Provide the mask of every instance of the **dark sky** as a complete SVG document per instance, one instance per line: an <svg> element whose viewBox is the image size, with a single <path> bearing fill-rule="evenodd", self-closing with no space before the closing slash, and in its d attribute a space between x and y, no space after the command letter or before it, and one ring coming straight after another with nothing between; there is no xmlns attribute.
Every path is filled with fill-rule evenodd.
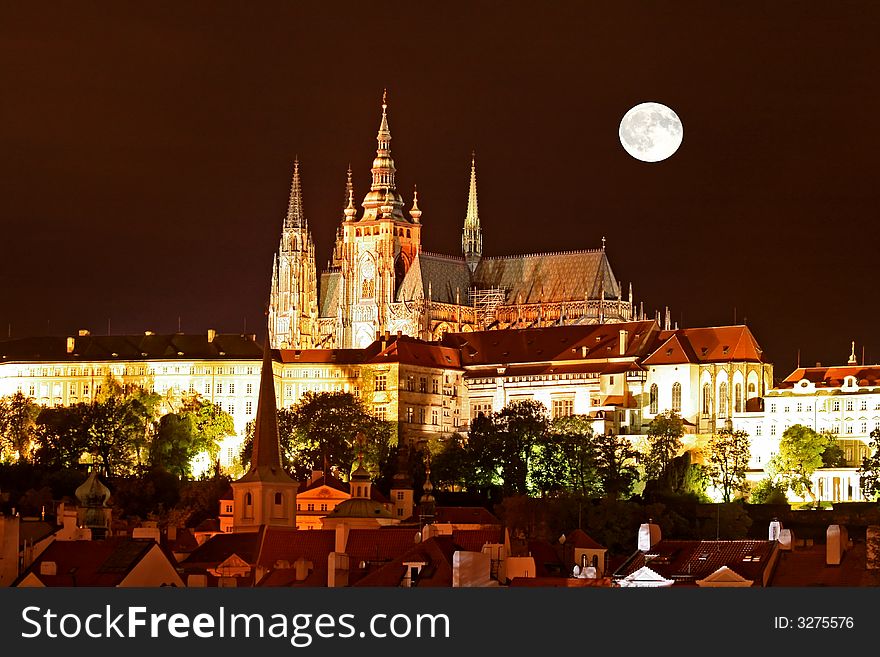
<svg viewBox="0 0 880 657"><path fill-rule="evenodd" d="M409 203L413 182L419 185L425 250L458 254L466 205L470 152L477 150L480 212L486 255L597 248L604 234L615 273L651 311L669 305L683 326L719 325L746 318L780 375L788 374L800 347L802 362L844 363L852 338L872 362L880 360L876 283L878 202L880 2L620 2L565 3L291 2L5 3L0 14L0 320L3 334L66 334L81 327L113 332L168 331L189 331L254 329L261 322L295 154L301 158L305 203L322 265L341 217L346 166L352 163L358 200L367 189L384 86L389 90L389 114L399 185ZM621 148L616 129L627 108L649 99L670 105L684 121L684 144L672 158L656 165L633 160Z"/></svg>

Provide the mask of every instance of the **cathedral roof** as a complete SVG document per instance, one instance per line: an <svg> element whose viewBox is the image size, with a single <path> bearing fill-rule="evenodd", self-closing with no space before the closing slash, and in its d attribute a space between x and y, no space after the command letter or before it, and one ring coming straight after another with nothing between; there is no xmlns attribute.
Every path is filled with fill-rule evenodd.
<svg viewBox="0 0 880 657"><path fill-rule="evenodd" d="M528 304L583 300L586 293L592 300L600 298L603 291L606 299L621 299L621 291L612 271L604 250L592 250L485 258L481 259L474 273L474 284L481 288L499 287L507 291L507 304Z"/></svg>
<svg viewBox="0 0 880 657"><path fill-rule="evenodd" d="M472 284L468 267L463 257L456 257L422 252L417 255L397 292L397 301L429 298L435 302L455 304L457 297L462 305L468 305L468 292Z"/></svg>
<svg viewBox="0 0 880 657"><path fill-rule="evenodd" d="M320 277L319 304L320 302L319 316L324 317L335 317L337 313L337 308L339 300L340 281L342 280L342 275L341 271L323 271Z"/></svg>

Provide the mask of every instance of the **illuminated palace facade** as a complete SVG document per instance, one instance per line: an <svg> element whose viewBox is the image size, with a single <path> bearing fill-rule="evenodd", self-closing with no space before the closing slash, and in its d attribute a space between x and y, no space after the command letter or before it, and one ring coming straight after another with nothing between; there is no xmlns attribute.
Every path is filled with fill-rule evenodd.
<svg viewBox="0 0 880 657"><path fill-rule="evenodd" d="M601 249L485 258L477 197L476 168L473 159L460 255L440 255L422 251L422 213L415 190L409 210L396 184L387 106L383 97L377 152L371 170L371 185L358 210L349 169L344 207L329 268L317 276L315 248L304 212L299 162L295 166L289 204L273 266L270 300L270 340L273 348L364 348L382 334L401 334L425 340L436 340L445 333L628 321L645 318L633 305L631 284L625 299L620 282L614 276L603 245Z"/></svg>

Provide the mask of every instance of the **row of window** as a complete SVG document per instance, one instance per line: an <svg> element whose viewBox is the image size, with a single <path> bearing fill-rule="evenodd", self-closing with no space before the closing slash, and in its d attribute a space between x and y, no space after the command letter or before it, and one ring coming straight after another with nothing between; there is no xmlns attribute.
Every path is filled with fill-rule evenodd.
<svg viewBox="0 0 880 657"><path fill-rule="evenodd" d="M799 402L796 405L796 412L812 412L812 405L808 403ZM841 411L841 400L830 400L830 411ZM846 400L844 406L846 411L852 411L856 410L854 400ZM868 400L861 400L859 403L859 410L865 411L868 410ZM777 412L777 403L771 403L769 409L771 413ZM786 404L783 408L783 412L787 413L790 412L791 406ZM874 410L880 410L880 400L874 404Z"/></svg>
<svg viewBox="0 0 880 657"><path fill-rule="evenodd" d="M18 376L27 377L42 377L65 376L71 377L90 376L103 376L110 374L117 376L141 376L161 374L216 375L252 375L256 373L254 366L228 366L206 367L170 365L152 367L142 366L104 367L97 367L93 368L85 367L42 367L19 370Z"/></svg>

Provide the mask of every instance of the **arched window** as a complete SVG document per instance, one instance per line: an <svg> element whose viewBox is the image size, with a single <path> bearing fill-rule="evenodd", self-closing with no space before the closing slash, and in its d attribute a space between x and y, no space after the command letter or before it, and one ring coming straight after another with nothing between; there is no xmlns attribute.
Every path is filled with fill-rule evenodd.
<svg viewBox="0 0 880 657"><path fill-rule="evenodd" d="M748 389L747 389L749 394L754 394L756 391L756 387L754 383L753 382L748 384Z"/></svg>
<svg viewBox="0 0 880 657"><path fill-rule="evenodd" d="M728 399L728 391L727 382L722 382L719 387L718 414L719 417L726 417L727 413Z"/></svg>
<svg viewBox="0 0 880 657"><path fill-rule="evenodd" d="M673 384L672 391L672 408L673 412L680 413L682 408L681 401L681 384L677 382Z"/></svg>
<svg viewBox="0 0 880 657"><path fill-rule="evenodd" d="M282 495L279 491L274 494L274 504L277 505L281 505L282 503Z"/></svg>
<svg viewBox="0 0 880 657"><path fill-rule="evenodd" d="M711 391L710 384L706 383L703 385L702 396L702 415L709 415L711 406L710 401L710 389Z"/></svg>
<svg viewBox="0 0 880 657"><path fill-rule="evenodd" d="M652 414L656 414L658 411L658 388L657 384L652 384L650 388L649 400L650 408L649 412Z"/></svg>
<svg viewBox="0 0 880 657"><path fill-rule="evenodd" d="M735 383L735 395L734 399L735 411L737 414L742 412L742 383Z"/></svg>
<svg viewBox="0 0 880 657"><path fill-rule="evenodd" d="M409 238L411 237L411 233L410 229L406 229L406 237Z"/></svg>
<svg viewBox="0 0 880 657"><path fill-rule="evenodd" d="M252 494L248 491L245 495L245 505L248 506L252 505Z"/></svg>
<svg viewBox="0 0 880 657"><path fill-rule="evenodd" d="M374 289L374 280L365 278L362 282L362 298L373 298L375 290Z"/></svg>

